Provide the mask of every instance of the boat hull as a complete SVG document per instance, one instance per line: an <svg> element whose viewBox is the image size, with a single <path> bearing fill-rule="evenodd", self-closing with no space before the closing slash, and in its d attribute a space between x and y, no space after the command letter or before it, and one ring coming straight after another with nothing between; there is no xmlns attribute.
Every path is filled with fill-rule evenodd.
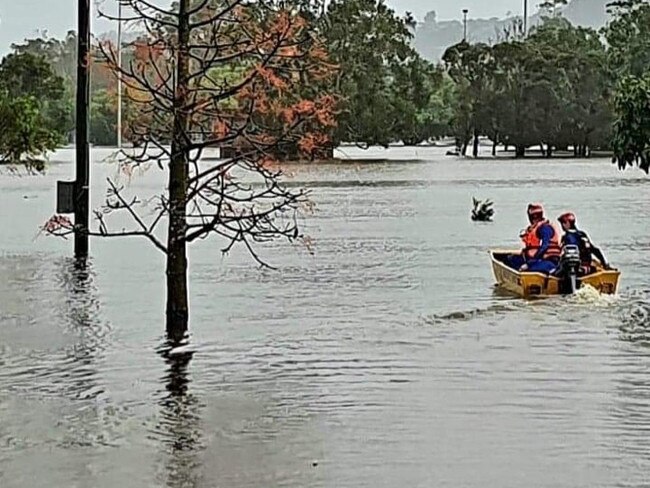
<svg viewBox="0 0 650 488"><path fill-rule="evenodd" d="M493 273L498 287L509 292L524 298L532 298L557 295L561 294L561 282L559 278L536 272L520 272L509 267L503 262L506 256L517 254L520 251L506 250L490 250ZM617 293L620 276L620 271L614 269L606 270L597 262L593 262L596 272L578 279L580 286L589 285L604 294L613 294Z"/></svg>

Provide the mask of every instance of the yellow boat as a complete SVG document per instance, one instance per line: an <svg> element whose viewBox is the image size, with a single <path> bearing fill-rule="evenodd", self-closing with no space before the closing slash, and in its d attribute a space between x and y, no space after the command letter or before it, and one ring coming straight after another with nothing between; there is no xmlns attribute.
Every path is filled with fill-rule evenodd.
<svg viewBox="0 0 650 488"><path fill-rule="evenodd" d="M508 256L521 253L517 250L489 250L493 272L498 287L522 297L529 298L557 295L561 294L561 280L557 277L535 272L520 272L504 264ZM617 292L620 275L620 271L613 269L607 270L595 259L592 265L597 269L594 273L578 278L579 285L589 285L604 294L613 294Z"/></svg>

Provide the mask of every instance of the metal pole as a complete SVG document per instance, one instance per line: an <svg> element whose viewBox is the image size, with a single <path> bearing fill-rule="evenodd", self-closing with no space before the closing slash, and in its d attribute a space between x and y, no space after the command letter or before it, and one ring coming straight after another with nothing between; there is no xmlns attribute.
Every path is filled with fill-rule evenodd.
<svg viewBox="0 0 650 488"><path fill-rule="evenodd" d="M89 174L90 170L89 129L90 69L90 0L78 0L78 43L77 66L76 117L76 170L75 193L75 237L74 241L75 257L80 260L84 260L88 255L89 201Z"/></svg>
<svg viewBox="0 0 650 488"><path fill-rule="evenodd" d="M463 21L464 27L463 42L466 42L467 40L467 21L468 9L463 9L463 14L464 18Z"/></svg>
<svg viewBox="0 0 650 488"><path fill-rule="evenodd" d="M117 61L118 65L117 96L117 146L120 150L122 146L122 76L121 72L122 64L122 4L118 2L118 17L117 40Z"/></svg>
<svg viewBox="0 0 650 488"><path fill-rule="evenodd" d="M527 37L528 31L528 0L524 0L523 15L523 19L524 37Z"/></svg>

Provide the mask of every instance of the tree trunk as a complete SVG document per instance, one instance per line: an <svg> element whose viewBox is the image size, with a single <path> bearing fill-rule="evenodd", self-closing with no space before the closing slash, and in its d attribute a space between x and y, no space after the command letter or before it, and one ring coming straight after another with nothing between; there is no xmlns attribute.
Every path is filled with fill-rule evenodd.
<svg viewBox="0 0 650 488"><path fill-rule="evenodd" d="M492 156L495 157L496 157L497 147L497 143L498 137L495 137L493 141L492 150Z"/></svg>
<svg viewBox="0 0 650 488"><path fill-rule="evenodd" d="M167 270L166 268L167 286L166 329L169 340L179 342L188 330L189 315L187 278L186 231L186 205L188 178L189 150L188 143L189 114L187 110L188 104L188 90L190 67L189 47L190 19L188 13L190 0L180 0L178 38L179 44L176 75L177 80L174 107L174 118L173 135L169 173L169 212Z"/></svg>
<svg viewBox="0 0 650 488"><path fill-rule="evenodd" d="M551 158L553 155L553 146L550 144L548 144L546 148L546 156L547 158Z"/></svg>
<svg viewBox="0 0 650 488"><path fill-rule="evenodd" d="M462 145L461 154L466 157L468 145L468 141L466 140L464 140Z"/></svg>
<svg viewBox="0 0 650 488"><path fill-rule="evenodd" d="M515 157L518 158L522 158L525 156L526 148L524 145L516 145L515 150Z"/></svg>
<svg viewBox="0 0 650 488"><path fill-rule="evenodd" d="M478 157L479 151L479 137L477 133L474 134L473 147L473 157L476 158Z"/></svg>

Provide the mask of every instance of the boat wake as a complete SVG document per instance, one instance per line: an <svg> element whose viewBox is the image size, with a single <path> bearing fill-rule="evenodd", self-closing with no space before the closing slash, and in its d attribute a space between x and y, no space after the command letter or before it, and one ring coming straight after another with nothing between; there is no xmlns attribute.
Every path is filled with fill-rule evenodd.
<svg viewBox="0 0 650 488"><path fill-rule="evenodd" d="M650 347L650 292L646 291L632 293L626 297L619 310L620 329L621 339L633 343L639 344L645 347Z"/></svg>
<svg viewBox="0 0 650 488"><path fill-rule="evenodd" d="M496 288L495 295L499 298L499 302L484 308L479 308L432 315L424 317L424 324L435 325L452 322L462 322L482 318L496 317L511 313L544 309L551 315L559 315L568 309L579 310L598 308L599 309L609 309L613 311L624 309L628 310L632 299L628 296L604 294L593 287L588 285L583 285L575 294L567 296L556 296L533 300L512 297L505 301Z"/></svg>
<svg viewBox="0 0 650 488"><path fill-rule="evenodd" d="M468 321L480 318L485 318L499 316L508 313L514 312L522 309L522 304L514 300L507 303L498 303L485 308L480 308L464 311L457 311L449 313L426 316L422 319L426 325L437 325L452 322L461 322Z"/></svg>
<svg viewBox="0 0 650 488"><path fill-rule="evenodd" d="M575 305L587 305L597 307L610 307L616 304L620 301L620 295L605 294L601 293L595 288L589 285L584 285L579 289L577 290L575 294L567 296L565 299L567 303Z"/></svg>

